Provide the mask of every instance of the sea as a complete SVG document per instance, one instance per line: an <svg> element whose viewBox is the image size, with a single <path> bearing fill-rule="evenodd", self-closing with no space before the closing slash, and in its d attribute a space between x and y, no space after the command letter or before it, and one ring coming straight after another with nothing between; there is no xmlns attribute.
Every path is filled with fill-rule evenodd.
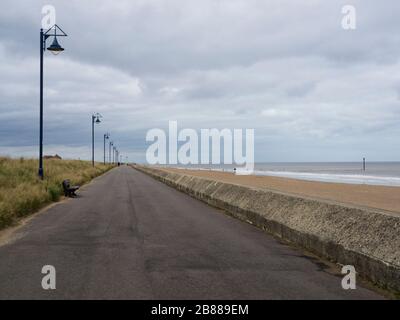
<svg viewBox="0 0 400 320"><path fill-rule="evenodd" d="M400 162L367 162L364 172L362 162L276 162L272 163L256 163L253 174L261 176L273 176L291 178L303 180L317 181L339 183L377 185L390 186L400 186ZM234 165L189 165L187 166L176 166L174 167L182 168L204 170L211 170L233 172L235 167Z"/></svg>

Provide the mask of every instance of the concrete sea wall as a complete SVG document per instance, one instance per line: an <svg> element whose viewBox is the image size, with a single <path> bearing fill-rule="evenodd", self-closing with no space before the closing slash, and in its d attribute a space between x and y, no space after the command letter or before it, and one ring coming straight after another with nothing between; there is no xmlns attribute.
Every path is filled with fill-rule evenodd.
<svg viewBox="0 0 400 320"><path fill-rule="evenodd" d="M249 222L284 240L292 243L329 260L344 265L354 265L358 274L382 287L400 293L400 217L393 214L367 209L353 207L271 191L236 185L169 171L152 167L135 165L135 168L173 187L213 206L224 210L229 214L235 217Z"/></svg>

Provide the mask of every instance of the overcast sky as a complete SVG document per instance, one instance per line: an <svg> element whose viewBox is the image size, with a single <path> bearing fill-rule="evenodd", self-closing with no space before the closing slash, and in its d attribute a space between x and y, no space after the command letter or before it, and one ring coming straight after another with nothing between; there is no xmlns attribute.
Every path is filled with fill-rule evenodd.
<svg viewBox="0 0 400 320"><path fill-rule="evenodd" d="M103 116L103 122L96 127L97 158L102 158L102 134L108 130L124 156L129 155L129 161L145 161L144 154L149 144L145 140L147 130L158 127L167 128L169 120L177 120L179 128L255 128L255 155L257 161L358 161L364 156L371 160L400 160L400 4L398 0L327 1L319 0L200 0L36 1L2 0L0 14L0 154L15 156L37 156L39 112L39 30L41 26L43 4L52 4L56 8L57 22L69 36L58 40L67 50L55 57L45 52L45 154L57 153L66 158L91 158L91 114L99 111ZM343 30L342 25L342 6L352 4L357 10L357 30Z"/></svg>

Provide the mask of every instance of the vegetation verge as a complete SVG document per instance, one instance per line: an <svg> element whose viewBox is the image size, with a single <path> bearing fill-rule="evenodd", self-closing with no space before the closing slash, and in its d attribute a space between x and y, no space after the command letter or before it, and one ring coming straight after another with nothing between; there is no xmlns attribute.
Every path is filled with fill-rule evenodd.
<svg viewBox="0 0 400 320"><path fill-rule="evenodd" d="M13 224L20 218L28 215L38 210L49 203L58 201L63 194L62 183L63 179L69 179L72 184L81 185L104 173L114 166L96 163L94 168L90 161L72 160L44 159L45 179L40 181L37 174L38 166L38 160L19 158L21 159L13 159L6 157L0 157L0 229Z"/></svg>

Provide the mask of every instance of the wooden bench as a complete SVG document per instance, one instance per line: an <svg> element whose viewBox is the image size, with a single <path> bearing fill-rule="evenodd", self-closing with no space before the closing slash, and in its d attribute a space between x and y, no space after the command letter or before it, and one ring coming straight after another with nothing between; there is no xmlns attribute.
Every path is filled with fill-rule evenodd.
<svg viewBox="0 0 400 320"><path fill-rule="evenodd" d="M64 195L67 197L71 197L76 196L75 191L79 189L79 186L71 186L70 184L70 180L67 179L63 181L62 184L64 192Z"/></svg>

